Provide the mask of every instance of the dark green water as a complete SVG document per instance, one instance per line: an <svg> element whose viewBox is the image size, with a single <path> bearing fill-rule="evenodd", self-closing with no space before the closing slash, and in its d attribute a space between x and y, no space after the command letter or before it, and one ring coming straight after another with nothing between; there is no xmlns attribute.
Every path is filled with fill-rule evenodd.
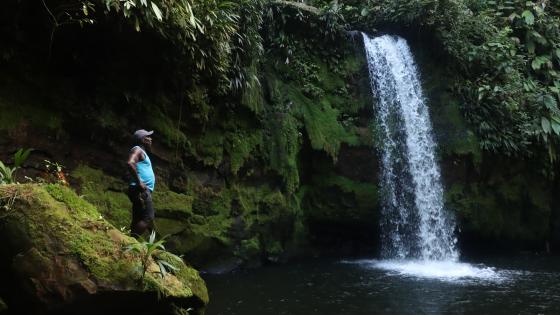
<svg viewBox="0 0 560 315"><path fill-rule="evenodd" d="M411 268L408 264L388 263L372 260L327 261L321 260L275 266L223 275L205 275L211 299L206 315L288 314L293 315L316 314L486 314L560 314L560 259L556 257L524 256L499 258L477 263L452 265L447 266L415 264Z"/></svg>

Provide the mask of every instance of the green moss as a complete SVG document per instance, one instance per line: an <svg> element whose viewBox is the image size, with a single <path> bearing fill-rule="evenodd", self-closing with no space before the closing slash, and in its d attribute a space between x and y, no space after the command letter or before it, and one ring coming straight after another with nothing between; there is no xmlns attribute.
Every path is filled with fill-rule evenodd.
<svg viewBox="0 0 560 315"><path fill-rule="evenodd" d="M329 176L321 176L315 183L316 185L323 186L335 186L340 188L343 192L348 193L352 193L355 195L357 203L362 207L372 207L378 204L378 189L376 185L369 183L355 181L343 176L331 175Z"/></svg>
<svg viewBox="0 0 560 315"><path fill-rule="evenodd" d="M224 187L219 190L206 187L199 187L193 190L195 196L193 206L193 216L186 220L181 228L169 222L168 227L175 230L176 234L169 241L170 247L189 257L193 257L198 264L223 259L229 259L234 256L244 261L253 261L261 259L261 250L265 255L268 251L261 241L265 244L281 243L290 241L296 212L286 196L278 188L271 188L267 184L255 186L234 182L228 187Z"/></svg>
<svg viewBox="0 0 560 315"><path fill-rule="evenodd" d="M253 62L249 68L248 67L247 75L249 78L248 83L244 87L242 95L241 104L245 106L251 110L255 113L260 113L263 109L263 105L264 101L263 96L263 91L261 87L260 83L257 78L257 62Z"/></svg>
<svg viewBox="0 0 560 315"><path fill-rule="evenodd" d="M150 125L150 129L154 129L157 134L159 139L164 143L170 147L174 147L178 146L182 148L187 141L187 137L181 130L178 125L179 121L173 121L170 117L176 117L176 113L171 114L167 114L161 111L151 109Z"/></svg>
<svg viewBox="0 0 560 315"><path fill-rule="evenodd" d="M191 87L188 92L188 106L186 109L190 117L191 117L197 121L205 123L209 120L213 107L209 103L209 99L208 92L207 88L202 85L197 84Z"/></svg>
<svg viewBox="0 0 560 315"><path fill-rule="evenodd" d="M128 186L123 181L107 175L100 170L84 165L80 165L71 172L71 176L80 180L81 184L81 192L85 200L94 205L103 216L117 227L128 227L130 223L130 214L131 204L124 190Z"/></svg>
<svg viewBox="0 0 560 315"><path fill-rule="evenodd" d="M306 217L317 221L336 222L359 222L365 219L373 219L374 211L378 206L378 190L375 185L368 183L357 182L343 176L332 174L318 175L313 181L312 185L308 187L303 202L303 206Z"/></svg>
<svg viewBox="0 0 560 315"><path fill-rule="evenodd" d="M45 189L54 199L60 202L59 206L54 204L47 205L52 209L62 209L57 212L62 222L58 223L64 227L62 236L68 247L69 251L77 255L84 264L88 267L89 271L99 279L105 281L129 282L131 277L129 265L129 262L123 261L116 263L113 261L113 257L115 249L113 240L107 236L104 232L114 228L106 222L94 206L76 195L73 191L63 186L55 185L46 185ZM61 207L67 207L65 214Z"/></svg>
<svg viewBox="0 0 560 315"><path fill-rule="evenodd" d="M0 130L12 130L20 126L29 126L42 127L51 130L57 130L61 128L63 120L61 115L58 111L54 111L38 106L34 103L26 103L25 100L19 99L4 98L0 94L0 111L3 115L0 115Z"/></svg>
<svg viewBox="0 0 560 315"><path fill-rule="evenodd" d="M95 282L100 290L104 288L114 288L129 289L137 287L138 283L136 278L138 260L125 252L121 246L136 241L122 234L100 216L95 207L76 195L70 188L57 185L18 185L2 189L2 194L15 190L19 199L17 215L12 215L10 218L24 224L31 247L37 249L17 258L21 260L20 269L32 262L31 270L41 270L41 268L50 268L51 263L45 264L40 261L54 261L55 256L59 257L61 250L69 254L65 259L78 258L77 268L85 268L90 275L90 279ZM151 272L147 274L147 288L152 289L174 298L191 297L195 294L200 298L207 302L207 291L197 273L183 264L180 269L185 269L180 277L167 277L163 279ZM71 283L76 279L56 279L62 283ZM72 276L64 273L60 277ZM66 264L72 264L69 259Z"/></svg>
<svg viewBox="0 0 560 315"><path fill-rule="evenodd" d="M178 234L185 230L187 228L187 224L186 222L175 219L159 218L155 221L155 228L157 232L161 235L171 235Z"/></svg>
<svg viewBox="0 0 560 315"><path fill-rule="evenodd" d="M224 135L222 131L213 129L206 132L197 139L193 139L192 141L194 148L194 155L205 165L209 166L218 167L223 160L224 150Z"/></svg>
<svg viewBox="0 0 560 315"><path fill-rule="evenodd" d="M96 208L91 204L79 197L72 191L68 188L60 185L49 184L44 187L45 191L46 191L56 200L65 204L72 209L78 209L75 214L81 218L86 217L99 217L100 215Z"/></svg>
<svg viewBox="0 0 560 315"><path fill-rule="evenodd" d="M239 170L244 164L252 155L258 146L262 146L263 138L262 131L258 130L253 133L241 132L231 133L227 135L228 140L225 149L230 157L230 167L233 174L237 174Z"/></svg>
<svg viewBox="0 0 560 315"><path fill-rule="evenodd" d="M270 240L267 242L265 242L264 246L264 250L269 258L274 260L279 258L278 257L284 252L284 248L278 240Z"/></svg>
<svg viewBox="0 0 560 315"><path fill-rule="evenodd" d="M446 197L450 204L450 207L459 214L460 219L464 220L468 224L463 228L474 230L481 236L492 237L496 237L501 235L504 226L503 217L497 206L495 198L484 191L480 191L478 186L466 186L462 184L454 184L446 192Z"/></svg>
<svg viewBox="0 0 560 315"><path fill-rule="evenodd" d="M268 81L272 101L280 107L288 106L288 114L294 117L301 118L313 149L325 151L335 161L342 142L351 145L356 145L363 142L356 129L352 127L354 114L365 105L364 100L354 98L350 95L346 81L346 76L350 76L352 71L357 71L358 65L357 57L350 57L341 61L341 73L336 73L317 57L300 51L294 58L293 64L287 65L276 65L268 70L273 73L278 72L277 76L269 74Z"/></svg>
<svg viewBox="0 0 560 315"><path fill-rule="evenodd" d="M323 150L334 160L336 160L341 143L345 142L354 145L358 144L358 138L351 133L347 132L337 119L339 115L338 111L332 108L328 102L323 101L319 104L304 104L302 110L305 123L305 127L310 140L312 148L316 150Z"/></svg>
<svg viewBox="0 0 560 315"><path fill-rule="evenodd" d="M460 218L464 223L464 229L483 237L489 237L497 239L532 240L541 240L547 236L549 232L550 208L546 201L547 197L543 194L544 188L537 185L530 189L526 184L527 178L519 176L504 181L495 178L493 183L467 185L456 183L446 192L449 207L457 212Z"/></svg>
<svg viewBox="0 0 560 315"><path fill-rule="evenodd" d="M478 140L474 134L474 133L468 130L465 120L460 111L458 103L448 95L446 96L442 96L440 100L441 107L437 109L437 113L434 119L436 126L439 130L444 130L445 136L440 137L440 146L446 154L468 155L472 155L473 161L476 165L480 164L482 157L482 152L480 148Z"/></svg>
<svg viewBox="0 0 560 315"><path fill-rule="evenodd" d="M159 185L159 187L154 191L153 196L154 207L159 215L166 217L180 218L182 217L187 218L192 215L193 196L173 192L163 185Z"/></svg>
<svg viewBox="0 0 560 315"><path fill-rule="evenodd" d="M238 249L236 250L234 254L242 259L247 260L249 260L260 255L261 249L259 240L255 237L252 238L247 240L242 240L240 244Z"/></svg>
<svg viewBox="0 0 560 315"><path fill-rule="evenodd" d="M130 222L130 214L131 204L125 192L116 190L122 190L126 188L126 183L120 180L105 174L101 170L97 170L85 165L80 165L70 174L74 177L80 180L83 198L95 206L107 220L120 228L129 226ZM193 216L193 203L194 197L191 195L182 194L171 191L161 182L153 194L153 201L156 214L156 226L159 232L166 234L172 234L185 228L185 221Z"/></svg>
<svg viewBox="0 0 560 315"><path fill-rule="evenodd" d="M270 132L271 133L268 139L266 139L266 150L268 154L269 164L269 168L282 176L286 190L290 193L295 192L299 185L299 174L297 162L297 155L300 149L301 135L298 129L296 120L293 116L278 113L273 116L269 122Z"/></svg>
<svg viewBox="0 0 560 315"><path fill-rule="evenodd" d="M253 225L257 225L265 223L275 222L286 216L292 216L294 211L289 205L286 196L276 189L272 189L265 185L258 187L247 187L239 185L232 187L232 193L238 207L237 212L243 215L245 221L249 229Z"/></svg>

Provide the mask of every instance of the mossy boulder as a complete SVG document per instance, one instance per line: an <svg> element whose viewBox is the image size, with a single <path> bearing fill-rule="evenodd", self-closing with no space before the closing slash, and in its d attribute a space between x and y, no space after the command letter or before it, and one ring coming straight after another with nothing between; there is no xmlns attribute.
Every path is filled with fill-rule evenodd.
<svg viewBox="0 0 560 315"><path fill-rule="evenodd" d="M154 262L150 262L144 281L140 281L140 258L124 250L127 245L136 242L133 238L126 236L103 218L94 206L79 197L69 188L57 185L43 185L27 184L0 186L0 236L4 241L0 262L2 269L0 276L3 286L1 294L13 310L36 314L48 313L65 314L131 313L138 314L183 314L189 309L190 314L203 314L208 298L206 286L197 271L181 263L179 271L162 277Z"/></svg>

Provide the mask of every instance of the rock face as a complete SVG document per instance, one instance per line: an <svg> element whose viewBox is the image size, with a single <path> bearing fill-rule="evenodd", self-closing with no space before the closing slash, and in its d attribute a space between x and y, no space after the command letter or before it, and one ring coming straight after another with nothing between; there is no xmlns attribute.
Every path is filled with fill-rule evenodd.
<svg viewBox="0 0 560 315"><path fill-rule="evenodd" d="M150 260L150 264L144 280L140 280L140 258L125 250L125 246L137 241L122 233L104 219L95 207L85 201L68 188L57 185L28 185L0 186L0 237L4 240L0 257L0 279L2 286L0 294L8 305L10 312L28 314L185 314L189 309L189 314L203 314L208 298L206 286L196 270L181 263L177 272L162 277L154 262Z"/></svg>

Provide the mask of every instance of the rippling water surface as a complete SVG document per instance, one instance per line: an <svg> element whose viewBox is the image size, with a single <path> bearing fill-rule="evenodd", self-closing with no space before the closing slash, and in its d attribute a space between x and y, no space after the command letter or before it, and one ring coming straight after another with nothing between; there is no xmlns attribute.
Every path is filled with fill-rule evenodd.
<svg viewBox="0 0 560 315"><path fill-rule="evenodd" d="M551 257L525 256L493 259L478 263L440 263L416 261L388 261L368 259L358 260L318 261L267 267L255 270L222 275L205 275L210 293L210 300L207 315L232 314L288 314L292 315L317 314L560 314L560 259Z"/></svg>

